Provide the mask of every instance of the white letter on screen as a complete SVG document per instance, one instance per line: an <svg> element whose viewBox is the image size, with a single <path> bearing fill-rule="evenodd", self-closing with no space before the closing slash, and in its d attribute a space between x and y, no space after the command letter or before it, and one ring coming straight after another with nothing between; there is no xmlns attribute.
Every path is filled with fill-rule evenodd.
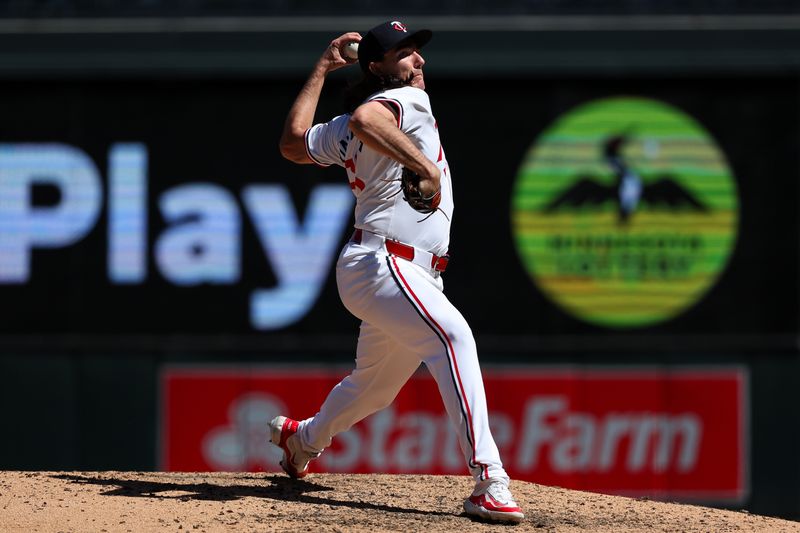
<svg viewBox="0 0 800 533"><path fill-rule="evenodd" d="M135 284L145 280L147 273L147 171L148 155L146 146L138 143L113 145L109 153L108 230L108 275L112 282Z"/></svg>
<svg viewBox="0 0 800 533"><path fill-rule="evenodd" d="M202 283L217 284L228 284L238 282L240 275L240 233L241 221L236 199L225 188L212 184L195 183L176 187L163 193L159 201L160 210L166 222L171 224L158 239L155 248L156 263L166 279L180 286L198 285Z"/></svg>
<svg viewBox="0 0 800 533"><path fill-rule="evenodd" d="M319 295L336 254L336 249L351 212L354 199L348 187L343 185L318 185L312 192L302 227L298 222L297 214L287 189L281 185L255 185L244 188L243 197L246 208L256 228L259 238L269 260L278 283L275 288L255 290L251 296L250 318L254 329L271 330L287 326L301 319L311 308Z"/></svg>
<svg viewBox="0 0 800 533"><path fill-rule="evenodd" d="M95 224L101 207L102 186L96 166L84 152L68 145L58 144L15 144L0 144L0 283L24 283L29 280L32 247L55 248L67 246L84 237ZM60 197L56 205L36 207L32 205L32 189L33 185L49 185L58 189Z"/></svg>

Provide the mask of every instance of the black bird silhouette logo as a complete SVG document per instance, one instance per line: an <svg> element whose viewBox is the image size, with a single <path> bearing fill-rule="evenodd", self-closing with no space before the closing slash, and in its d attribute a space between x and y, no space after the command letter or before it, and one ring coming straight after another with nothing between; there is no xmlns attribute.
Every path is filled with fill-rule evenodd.
<svg viewBox="0 0 800 533"><path fill-rule="evenodd" d="M689 210L699 212L707 212L708 208L675 180L671 174L665 174L657 177L648 183L644 182L636 170L630 167L621 154L622 146L629 140L625 134L611 136L604 142L603 153L605 161L611 168L615 177L614 184L606 185L594 176L583 175L572 185L563 191L544 207L543 211L549 213L566 208L579 208L589 206L600 206L610 201L616 203L620 223L626 223L641 204L647 204L653 208L665 208L671 210Z"/></svg>

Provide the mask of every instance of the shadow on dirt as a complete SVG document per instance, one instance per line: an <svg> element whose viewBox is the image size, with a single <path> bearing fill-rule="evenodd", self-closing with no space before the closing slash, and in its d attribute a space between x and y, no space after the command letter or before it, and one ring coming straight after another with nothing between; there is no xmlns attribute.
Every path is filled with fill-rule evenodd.
<svg viewBox="0 0 800 533"><path fill-rule="evenodd" d="M248 497L316 504L411 514L453 516L450 512L428 511L367 502L340 500L312 495L307 493L331 491L335 489L307 481L294 479L278 475L260 477L252 476L248 478L263 481L265 485L219 485L211 483L184 483L149 481L97 476L69 474L52 475L51 478L69 481L74 483L114 487L100 495L167 499L213 501L230 501Z"/></svg>

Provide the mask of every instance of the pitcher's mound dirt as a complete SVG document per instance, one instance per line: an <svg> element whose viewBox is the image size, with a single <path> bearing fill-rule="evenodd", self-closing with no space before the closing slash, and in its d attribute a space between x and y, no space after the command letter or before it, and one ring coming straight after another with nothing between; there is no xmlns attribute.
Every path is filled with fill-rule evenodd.
<svg viewBox="0 0 800 533"><path fill-rule="evenodd" d="M579 492L516 481L511 487L527 518L515 527L474 521L463 514L462 501L474 485L470 477L316 474L299 481L277 474L224 473L46 472L0 472L0 532L31 532L92 531L96 532L189 531L424 531L428 533L444 531L636 531L800 531L800 523L736 512Z"/></svg>

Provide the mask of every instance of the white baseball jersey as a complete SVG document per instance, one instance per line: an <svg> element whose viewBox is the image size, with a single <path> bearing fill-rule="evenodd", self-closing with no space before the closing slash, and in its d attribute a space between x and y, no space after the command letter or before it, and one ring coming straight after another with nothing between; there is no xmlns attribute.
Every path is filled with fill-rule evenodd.
<svg viewBox="0 0 800 533"><path fill-rule="evenodd" d="M357 199L355 211L355 227L392 239L441 256L448 251L450 226L453 210L452 182L444 151L440 141L437 122L432 114L429 97L424 90L410 86L378 92L367 100L385 102L394 107L400 129L408 136L427 158L436 163L441 172L441 209L429 217L412 209L399 191L402 165L366 146L356 138L348 126L350 114L337 116L329 122L315 125L307 131L305 137L307 153L314 162L322 166L339 165L346 169L350 186Z"/></svg>

